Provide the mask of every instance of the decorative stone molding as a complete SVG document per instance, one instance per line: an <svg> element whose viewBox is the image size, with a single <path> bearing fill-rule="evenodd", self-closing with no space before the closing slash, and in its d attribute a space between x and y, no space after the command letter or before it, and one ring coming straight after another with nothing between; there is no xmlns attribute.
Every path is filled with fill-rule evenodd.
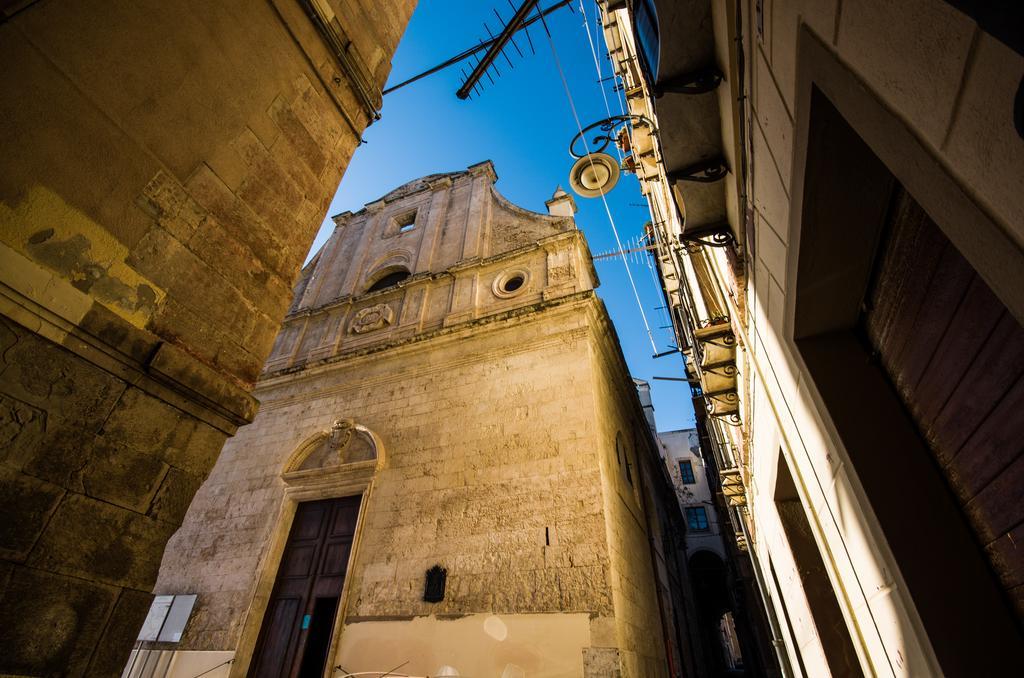
<svg viewBox="0 0 1024 678"><path fill-rule="evenodd" d="M491 183L494 183L497 179L497 175L493 163L489 160L467 167L467 171L472 175L477 176L483 175L489 177Z"/></svg>
<svg viewBox="0 0 1024 678"><path fill-rule="evenodd" d="M335 421L330 429L316 433L299 446L289 459L282 474L287 494L303 498L329 496L342 496L347 492L362 492L369 484L375 474L384 464L383 448L378 437L371 431L349 419L340 419Z"/></svg>
<svg viewBox="0 0 1024 678"><path fill-rule="evenodd" d="M377 279L383 275L394 270L403 269L412 272L413 266L414 253L409 248L392 247L365 268L362 280L364 285L369 285L369 281Z"/></svg>
<svg viewBox="0 0 1024 678"><path fill-rule="evenodd" d="M737 548L742 552L748 552L749 548L746 537L743 533L736 533L736 540Z"/></svg>
<svg viewBox="0 0 1024 678"><path fill-rule="evenodd" d="M714 318L703 327L695 329L693 333L698 352L697 369L708 414L734 424L739 424L739 399L737 391L737 370L735 362L736 340L728 318Z"/></svg>
<svg viewBox="0 0 1024 678"><path fill-rule="evenodd" d="M9 276L0 286L0 314L27 328L85 360L229 435L233 435L238 427L252 421L259 404L245 389L216 369L198 360L188 351L130 323L114 313L97 314L98 303L70 282L47 270L0 242L0 269ZM84 320L95 316L103 318L102 323L94 320L88 328L82 325Z"/></svg>
<svg viewBox="0 0 1024 678"><path fill-rule="evenodd" d="M349 332L353 334L362 334L378 330L391 325L394 321L394 312L389 305L383 303L363 308L356 312L349 326Z"/></svg>
<svg viewBox="0 0 1024 678"><path fill-rule="evenodd" d="M740 470L737 468L731 468L720 471L721 490L730 506L746 506L747 501L745 488Z"/></svg>
<svg viewBox="0 0 1024 678"><path fill-rule="evenodd" d="M528 287L530 280L530 271L524 268L516 268L503 271L496 276L491 286L493 294L497 297L505 299L512 298L524 292ZM517 278L519 282L516 284Z"/></svg>
<svg viewBox="0 0 1024 678"><path fill-rule="evenodd" d="M437 179L429 181L427 183L428 188L433 191L447 189L452 186L452 181L451 176L446 175Z"/></svg>

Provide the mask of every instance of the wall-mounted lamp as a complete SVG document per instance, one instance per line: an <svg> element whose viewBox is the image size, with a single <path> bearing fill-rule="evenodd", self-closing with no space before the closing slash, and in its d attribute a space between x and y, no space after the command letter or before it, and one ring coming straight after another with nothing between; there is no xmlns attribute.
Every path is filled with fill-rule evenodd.
<svg viewBox="0 0 1024 678"><path fill-rule="evenodd" d="M650 119L642 115L616 115L595 122L582 129L570 142L569 153L576 160L569 172L569 183L573 190L582 197L593 198L608 193L617 183L623 169L612 156L604 152L609 145L621 137L626 149L639 153L641 149L632 148L626 126L631 127L634 134L642 130L644 141L653 140L657 135L657 129ZM682 244L690 246L728 247L736 244L728 222L693 229L685 229L677 238ZM669 174L669 181L689 181L701 183L709 183L720 180L728 171L723 162L717 161L706 162ZM639 166L632 156L626 157L627 168ZM594 129L599 131L587 145L586 134ZM652 154L653 150L643 155Z"/></svg>

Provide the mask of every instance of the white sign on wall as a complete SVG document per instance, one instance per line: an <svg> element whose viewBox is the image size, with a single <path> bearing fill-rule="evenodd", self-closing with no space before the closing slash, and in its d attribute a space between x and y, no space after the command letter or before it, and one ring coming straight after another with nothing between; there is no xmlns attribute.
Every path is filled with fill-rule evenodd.
<svg viewBox="0 0 1024 678"><path fill-rule="evenodd" d="M179 642L197 597L194 593L183 595L163 595L155 597L137 639L141 641L154 641L174 643Z"/></svg>

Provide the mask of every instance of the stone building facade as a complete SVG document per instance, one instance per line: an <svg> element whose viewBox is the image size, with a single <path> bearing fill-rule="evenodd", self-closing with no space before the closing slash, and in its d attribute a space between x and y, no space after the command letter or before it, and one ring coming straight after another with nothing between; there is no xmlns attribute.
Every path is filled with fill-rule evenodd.
<svg viewBox="0 0 1024 678"><path fill-rule="evenodd" d="M1017 547L1024 527L1021 395L1024 391L1024 135L1020 106L1024 65L1021 8L932 0L901 2L657 0L608 3L604 31L632 113L643 116L632 159L654 214L650 231L699 415L713 451L739 544L750 551L783 671L794 676L993 675L1024 672L1024 551Z"/></svg>
<svg viewBox="0 0 1024 678"><path fill-rule="evenodd" d="M414 0L287 0L188 2L0 2L0 218L0 605L0 674L114 675L121 667L150 601L161 555L227 437L254 416L257 402L249 395L290 301L292 284L364 128L377 116L392 55L413 9Z"/></svg>
<svg viewBox="0 0 1024 678"><path fill-rule="evenodd" d="M689 554L704 549L723 559L727 558L722 538L722 531L714 500L714 487L710 484L700 446L700 438L696 429L684 429L658 433L658 440L662 450L663 458L675 488L677 496L688 522L686 541Z"/></svg>
<svg viewBox="0 0 1024 678"><path fill-rule="evenodd" d="M598 283L583 236L575 226L573 198L558 190L545 216L514 207L495 191L493 166L488 161L463 171L424 177L399 188L357 212L338 215L333 236L305 268L292 306L256 390L261 412L228 443L164 555L157 594L198 593L195 611L179 644L147 647L145 654L182 677L233 659L220 675L278 675L316 651L323 666L350 671L386 671L403 662L401 672L408 675L610 676L678 675L684 653L666 590L678 567L653 504L657 454L610 322L593 289ZM348 497L353 511L336 569L342 575L321 618L309 598L286 602L305 515L322 501ZM427 602L426 573L436 566L445 570L444 591Z"/></svg>

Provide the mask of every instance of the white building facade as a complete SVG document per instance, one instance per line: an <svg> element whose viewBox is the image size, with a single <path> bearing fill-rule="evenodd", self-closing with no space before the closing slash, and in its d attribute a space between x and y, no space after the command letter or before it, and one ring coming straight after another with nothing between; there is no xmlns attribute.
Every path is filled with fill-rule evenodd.
<svg viewBox="0 0 1024 678"><path fill-rule="evenodd" d="M675 487L680 504L687 522L686 544L689 555L702 550L713 552L722 559L726 558L719 518L713 500L713 491L710 485L704 460L701 454L699 436L696 428L657 433L666 465Z"/></svg>
<svg viewBox="0 0 1024 678"><path fill-rule="evenodd" d="M1024 672L1024 552L1019 547L1024 528L1022 432L1017 393L1024 393L1024 125L1020 112L1024 58L1019 17L995 17L968 3L919 0L904 3L773 0L641 0L606 3L602 16L608 48L631 116L619 141L651 207L650 237L701 423L705 423L738 541L753 559L783 674L797 676L892 676L989 675Z"/></svg>

